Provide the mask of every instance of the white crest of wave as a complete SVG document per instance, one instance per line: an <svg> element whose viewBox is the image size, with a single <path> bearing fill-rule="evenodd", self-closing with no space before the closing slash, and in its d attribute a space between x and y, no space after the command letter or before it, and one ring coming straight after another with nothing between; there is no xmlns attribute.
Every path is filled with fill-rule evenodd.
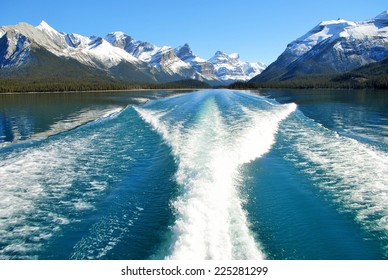
<svg viewBox="0 0 388 280"><path fill-rule="evenodd" d="M302 171L308 174L318 187L328 191L344 211L350 211L356 214L355 219L367 229L373 232L379 231L383 234L380 238L387 244L388 238L388 172L388 156L385 151L378 150L374 147L340 135L321 126L304 117L292 122L287 122L282 130L288 143L287 148L292 148L286 156L289 160L294 161L296 165L301 167ZM385 253L388 257L388 245L385 244Z"/></svg>
<svg viewBox="0 0 388 280"><path fill-rule="evenodd" d="M194 126L186 128L179 123L169 123L164 116L168 116L168 112L155 111L148 109L136 108L142 118L152 126L165 140L171 146L178 163L176 180L182 189L181 195L172 203L177 217L173 230L174 235L170 255L165 258L170 259L262 259L266 257L250 231L246 213L243 208L244 202L239 189L241 182L239 173L241 165L257 158L268 152L274 142L279 122L288 116L296 108L296 104L273 106L270 111L260 110L249 110L244 107L246 121L243 127L232 127L225 124L214 98L208 98L201 107Z"/></svg>

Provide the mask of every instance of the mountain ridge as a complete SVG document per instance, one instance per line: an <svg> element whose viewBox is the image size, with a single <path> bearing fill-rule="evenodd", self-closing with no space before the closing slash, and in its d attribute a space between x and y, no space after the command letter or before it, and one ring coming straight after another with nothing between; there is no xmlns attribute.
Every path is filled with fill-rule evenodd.
<svg viewBox="0 0 388 280"><path fill-rule="evenodd" d="M174 48L170 46L157 46L145 41L139 41L121 31L111 32L104 37L92 36L88 37L75 33L58 32L43 20L37 27L23 22L11 26L0 26L0 77L27 77L39 80L65 78L80 80L84 79L99 79L110 82L128 82L164 84L184 80L197 80L214 86L225 85L238 81L249 81L253 83L260 83L308 79L312 81L331 76L335 80L346 80L347 74L361 67L382 61L388 57L388 10L371 19L358 22L349 21L342 19L322 21L305 34L290 43L276 61L267 66L258 62L243 62L237 53L227 54L218 50L209 60L196 56L188 43ZM387 63L383 63L378 67L385 69ZM377 69L377 65L366 69ZM336 74L346 74L337 78ZM372 79L361 77L359 80ZM306 78L310 74L313 78Z"/></svg>
<svg viewBox="0 0 388 280"><path fill-rule="evenodd" d="M18 75L20 71L25 74L29 71L35 71L39 67L46 67L41 61L47 61L47 57L50 57L50 64L62 65L68 63L67 68L78 67L76 61L86 67L79 67L84 76L85 69L89 69L89 73L101 78L104 73L106 80L114 79L129 82L154 83L167 83L182 80L199 80L214 85L224 85L239 79L246 80L251 78L248 74L244 76L239 73L234 75L234 68L229 68L231 79L225 79L214 72L215 66L205 60L194 55L188 44L183 48L175 48L167 46L158 47L148 42L137 41L130 36L118 31L107 34L105 38L96 36L89 37L74 33L59 32L53 28L45 20L35 27L27 23L21 23L11 26L0 26L0 76ZM184 50L190 53L192 59L184 59ZM47 53L36 50L44 50L54 55L46 56ZM237 67L243 62L235 60ZM60 75L60 66L55 75ZM256 68L252 70L257 72L263 69ZM45 53L45 58L38 57L43 53ZM69 72L78 72L74 69ZM47 73L50 77L52 73Z"/></svg>
<svg viewBox="0 0 388 280"><path fill-rule="evenodd" d="M201 80L212 83L212 81L218 81L222 84L229 83L238 80L246 81L252 78L252 73L256 74L261 72L267 66L262 63L256 63L242 62L239 57L234 59L234 64L227 67L224 65L218 65L216 61L212 61L212 58L206 60L195 55L190 47L188 43L174 48L167 46L160 47L148 42L141 41L137 41L130 36L120 31L116 31L108 34L105 39L115 46L122 48L135 57L150 64L157 69L162 69L168 72L172 70L168 66L177 69L185 69L189 78ZM168 53L175 62L167 66L161 62L160 56L162 57ZM228 73L227 77L219 73L216 69L223 68ZM189 72L187 68L192 68L195 72Z"/></svg>

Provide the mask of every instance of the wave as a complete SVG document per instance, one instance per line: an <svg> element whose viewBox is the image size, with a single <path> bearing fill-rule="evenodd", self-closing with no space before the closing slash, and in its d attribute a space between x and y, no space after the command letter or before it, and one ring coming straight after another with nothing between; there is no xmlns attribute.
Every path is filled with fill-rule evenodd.
<svg viewBox="0 0 388 280"><path fill-rule="evenodd" d="M257 243L249 228L249 224L244 208L244 201L240 191L242 178L240 172L241 166L261 156L269 151L275 140L275 136L280 122L296 109L296 104L279 105L263 102L263 99L252 95L230 92L204 91L173 98L168 100L164 107L160 102L154 103L150 102L145 108L135 107L141 117L157 131L171 147L177 162L178 168L175 178L181 188L179 197L171 203L176 213L176 220L172 230L173 234L170 249L165 259L261 259L265 258L261 245ZM238 123L229 122L225 113L229 111L242 112L241 117L242 121ZM254 109L244 106L243 98L255 98L257 105ZM195 100L196 106L191 103L191 110L185 107L189 100ZM191 125L187 124L187 118L188 112L191 117Z"/></svg>
<svg viewBox="0 0 388 280"><path fill-rule="evenodd" d="M0 197L0 234L1 238L0 259L37 259L46 243L59 233L64 226L78 220L78 213L95 209L92 201L108 187L109 177L99 181L93 174L100 169L109 164L108 150L96 154L95 145L109 147L110 141L104 130L92 128L85 125L78 129L38 142L32 142L28 145L15 145L2 149L0 155L0 176L1 180ZM114 120L122 110L116 109L106 113L96 120L103 125L102 120Z"/></svg>
<svg viewBox="0 0 388 280"><path fill-rule="evenodd" d="M306 117L299 111L299 117L282 125L283 148L286 159L294 163L302 172L306 173L315 186L327 192L333 198L335 203L344 211L355 213L355 220L360 223L363 227L373 234L378 235L378 239L383 240L385 253L388 254L388 207L388 197L387 193L388 179L387 169L388 165L388 157L387 153L372 146L338 134L328 129Z"/></svg>

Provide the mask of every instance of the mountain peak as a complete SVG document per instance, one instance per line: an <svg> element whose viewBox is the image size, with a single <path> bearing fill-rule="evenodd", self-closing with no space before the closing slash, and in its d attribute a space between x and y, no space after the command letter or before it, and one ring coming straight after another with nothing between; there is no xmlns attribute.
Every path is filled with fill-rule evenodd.
<svg viewBox="0 0 388 280"><path fill-rule="evenodd" d="M225 53L221 51L217 51L215 54L215 56L225 56L226 54Z"/></svg>
<svg viewBox="0 0 388 280"><path fill-rule="evenodd" d="M105 36L105 40L115 47L118 47L127 51L133 44L134 40L133 38L123 32L119 31L115 31L110 33Z"/></svg>
<svg viewBox="0 0 388 280"><path fill-rule="evenodd" d="M217 59L226 60L239 60L240 58L239 54L237 53L233 53L229 54L229 55L224 52L220 51L217 51L213 57L212 56L211 60Z"/></svg>
<svg viewBox="0 0 388 280"><path fill-rule="evenodd" d="M192 51L188 43L185 43L184 45L177 48L178 50L179 48L179 51L188 53L192 53Z"/></svg>
<svg viewBox="0 0 388 280"><path fill-rule="evenodd" d="M117 37L122 37L126 36L124 32L120 31L114 31L116 32L112 32L107 35L113 35Z"/></svg>
<svg viewBox="0 0 388 280"><path fill-rule="evenodd" d="M175 52L178 58L179 57L182 61L186 61L186 62L191 60L195 60L196 58L193 53L188 43L186 43L182 46L178 46L180 47L175 48Z"/></svg>
<svg viewBox="0 0 388 280"><path fill-rule="evenodd" d="M324 21L320 22L318 26L333 26L337 25L344 26L357 25L353 22L351 22L341 18L336 19L338 20L332 20Z"/></svg>
<svg viewBox="0 0 388 280"><path fill-rule="evenodd" d="M388 20L388 10L385 11L376 16L374 19L381 20Z"/></svg>
<svg viewBox="0 0 388 280"><path fill-rule="evenodd" d="M112 40L130 40L128 41L135 40L130 36L121 31L114 31L116 32L112 32L108 34L107 34L105 39L108 38L110 38Z"/></svg>
<svg viewBox="0 0 388 280"><path fill-rule="evenodd" d="M40 30L45 31L56 33L58 32L53 28L46 22L43 19L38 26L36 28Z"/></svg>

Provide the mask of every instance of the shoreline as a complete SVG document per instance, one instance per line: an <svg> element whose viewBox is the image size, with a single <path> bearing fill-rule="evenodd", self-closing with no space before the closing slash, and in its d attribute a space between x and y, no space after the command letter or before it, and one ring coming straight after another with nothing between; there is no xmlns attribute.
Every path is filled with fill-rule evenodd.
<svg viewBox="0 0 388 280"><path fill-rule="evenodd" d="M187 90L193 91L204 90L207 88L188 88L172 89L160 88L158 89L129 89L109 90L95 90L75 91L40 91L20 92L0 92L0 95L6 95L27 94L53 94L51 93L58 94L62 94L83 93L99 93L120 92L124 92L145 91L189 91Z"/></svg>
<svg viewBox="0 0 388 280"><path fill-rule="evenodd" d="M41 91L19 92L0 92L0 96L5 95L39 94L66 94L89 93L104 93L127 92L140 92L163 91L172 91L176 92L183 91L189 91L212 90L216 90L219 88L181 88L177 89L173 88L169 89L164 88L148 89L143 89L127 89L105 90L95 90L73 91ZM362 91L366 90L373 91L388 91L388 89L374 88L305 88L293 88L281 87L277 88L271 87L264 87L262 88L221 88L224 90L252 91L273 90L300 90L304 91L309 90L314 92L319 91L326 90L333 91Z"/></svg>

